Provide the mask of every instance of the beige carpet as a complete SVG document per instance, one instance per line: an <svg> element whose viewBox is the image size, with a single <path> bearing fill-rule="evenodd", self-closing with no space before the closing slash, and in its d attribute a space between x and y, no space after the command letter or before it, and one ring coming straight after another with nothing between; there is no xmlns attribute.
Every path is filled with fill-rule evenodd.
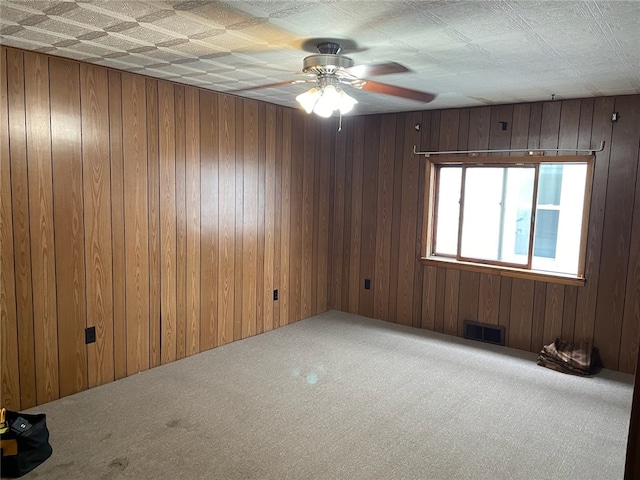
<svg viewBox="0 0 640 480"><path fill-rule="evenodd" d="M329 312L265 334L220 348L35 408L48 414L54 456L25 478L70 479L471 479L578 479L611 480L622 479L632 392L632 376L604 370L594 378L572 377L537 366L533 354L441 335L338 312Z"/></svg>

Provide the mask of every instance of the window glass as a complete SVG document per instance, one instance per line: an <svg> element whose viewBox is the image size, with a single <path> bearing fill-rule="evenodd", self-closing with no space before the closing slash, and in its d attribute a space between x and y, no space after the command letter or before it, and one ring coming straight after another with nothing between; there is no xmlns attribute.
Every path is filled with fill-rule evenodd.
<svg viewBox="0 0 640 480"><path fill-rule="evenodd" d="M437 252L442 255L456 255L457 251L459 217L461 182L461 167L449 167L440 169L436 213L438 221L435 234L435 247Z"/></svg>
<svg viewBox="0 0 640 480"><path fill-rule="evenodd" d="M585 197L587 178L592 164L590 160L559 163L543 162L528 159L507 161L501 159L492 163L436 164L434 192L436 205L430 218L433 235L428 243L434 255L454 257L458 260L518 267L543 272L577 275L582 275L580 257L584 252L584 229L582 223L588 201Z"/></svg>

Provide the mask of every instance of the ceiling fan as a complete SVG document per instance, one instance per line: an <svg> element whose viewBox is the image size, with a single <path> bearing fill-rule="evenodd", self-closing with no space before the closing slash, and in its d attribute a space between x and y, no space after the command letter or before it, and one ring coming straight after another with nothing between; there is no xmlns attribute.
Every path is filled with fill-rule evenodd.
<svg viewBox="0 0 640 480"><path fill-rule="evenodd" d="M336 110L342 115L352 110L357 100L350 96L342 89L342 85L362 90L414 100L420 102L427 103L436 98L434 94L372 81L367 77L409 72L407 68L395 62L390 62L362 65L356 65L353 59L340 54L343 46L337 41L321 41L315 45L319 53L304 57L302 72L314 78L309 79L285 81L237 90L242 91L277 87L286 85L306 83L315 83L314 87L296 97L297 101L307 113L314 113L322 117L329 118Z"/></svg>

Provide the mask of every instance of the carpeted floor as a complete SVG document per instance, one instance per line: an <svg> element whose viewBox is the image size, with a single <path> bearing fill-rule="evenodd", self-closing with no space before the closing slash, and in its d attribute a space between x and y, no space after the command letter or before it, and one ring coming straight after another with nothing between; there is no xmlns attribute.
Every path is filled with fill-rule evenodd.
<svg viewBox="0 0 640 480"><path fill-rule="evenodd" d="M54 455L25 478L70 479L401 479L554 479L622 480L633 383L632 376L604 370L593 379L569 376L537 366L533 354L469 341L333 311L245 340L222 347L33 409L47 413Z"/></svg>

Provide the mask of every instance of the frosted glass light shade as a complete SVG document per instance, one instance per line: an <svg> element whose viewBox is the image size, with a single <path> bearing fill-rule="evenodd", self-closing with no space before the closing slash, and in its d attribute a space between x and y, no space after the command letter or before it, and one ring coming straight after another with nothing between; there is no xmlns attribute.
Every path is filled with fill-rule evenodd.
<svg viewBox="0 0 640 480"><path fill-rule="evenodd" d="M308 91L301 94L296 97L296 100L308 114L313 111L317 101L321 94L320 89L319 91L315 86Z"/></svg>
<svg viewBox="0 0 640 480"><path fill-rule="evenodd" d="M358 101L348 95L339 87L329 84L320 89L315 87L297 96L296 99L298 102L307 113L313 112L319 116L326 118L330 117L334 111L339 110L341 114L347 114Z"/></svg>

